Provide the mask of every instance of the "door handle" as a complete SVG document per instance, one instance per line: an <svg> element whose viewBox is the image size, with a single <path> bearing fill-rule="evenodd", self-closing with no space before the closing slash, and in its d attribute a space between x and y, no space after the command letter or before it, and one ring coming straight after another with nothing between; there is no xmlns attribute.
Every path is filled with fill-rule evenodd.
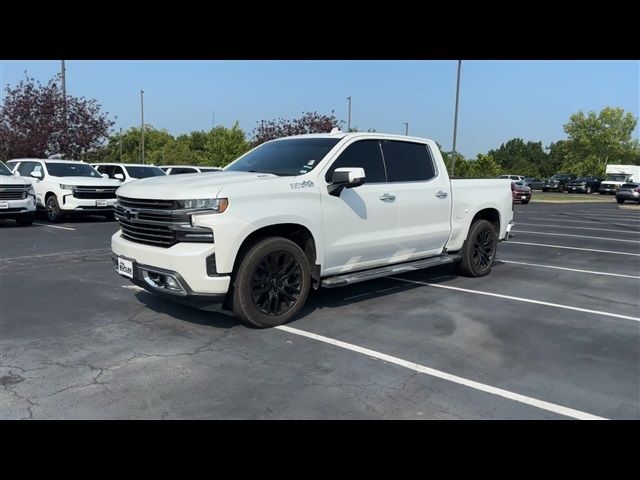
<svg viewBox="0 0 640 480"><path fill-rule="evenodd" d="M438 191L435 195L436 197L441 198L446 198L448 194L446 191Z"/></svg>
<svg viewBox="0 0 640 480"><path fill-rule="evenodd" d="M396 197L396 196L391 194L385 193L380 196L379 199L383 201L394 201Z"/></svg>

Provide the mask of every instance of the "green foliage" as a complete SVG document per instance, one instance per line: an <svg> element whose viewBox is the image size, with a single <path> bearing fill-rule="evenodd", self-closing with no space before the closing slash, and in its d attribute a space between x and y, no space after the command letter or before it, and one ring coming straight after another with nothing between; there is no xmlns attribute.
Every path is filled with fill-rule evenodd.
<svg viewBox="0 0 640 480"><path fill-rule="evenodd" d="M145 163L151 163L157 165L202 165L223 167L246 152L250 148L245 134L237 122L230 128L218 126L208 132L202 131L196 131L174 137L165 130L158 130L149 125L145 125ZM112 135L106 145L89 153L83 157L87 161L120 162L120 142L122 142L122 162L127 163L139 163L141 159L140 145L141 135L141 129L133 127L121 134Z"/></svg>
<svg viewBox="0 0 640 480"><path fill-rule="evenodd" d="M536 176L540 170L540 165L544 163L546 156L542 146L542 142L526 142L518 137L502 144L498 149L488 151L504 173L531 176Z"/></svg>

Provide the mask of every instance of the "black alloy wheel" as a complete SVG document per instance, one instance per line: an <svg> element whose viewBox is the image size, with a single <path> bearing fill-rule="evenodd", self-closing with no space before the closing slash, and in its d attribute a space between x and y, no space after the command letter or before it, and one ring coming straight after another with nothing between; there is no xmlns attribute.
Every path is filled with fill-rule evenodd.
<svg viewBox="0 0 640 480"><path fill-rule="evenodd" d="M475 238L473 246L473 262L475 267L479 270L485 270L492 263L495 250L495 235L490 231L486 229L480 231Z"/></svg>
<svg viewBox="0 0 640 480"><path fill-rule="evenodd" d="M302 267L296 258L287 251L277 251L268 254L258 264L253 273L251 281L251 294L254 305L259 312L272 317L280 316L291 310L301 296L302 290Z"/></svg>

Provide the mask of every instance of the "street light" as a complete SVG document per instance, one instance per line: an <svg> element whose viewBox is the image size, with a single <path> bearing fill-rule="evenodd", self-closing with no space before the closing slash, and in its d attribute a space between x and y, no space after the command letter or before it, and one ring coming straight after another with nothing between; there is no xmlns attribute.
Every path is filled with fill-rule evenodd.
<svg viewBox="0 0 640 480"><path fill-rule="evenodd" d="M350 95L348 98L347 96L348 104L348 127L347 131L349 132L351 128L351 102L352 98Z"/></svg>
<svg viewBox="0 0 640 480"><path fill-rule="evenodd" d="M405 136L408 136L408 129L409 123L407 122L403 122L403 125L405 125Z"/></svg>
<svg viewBox="0 0 640 480"><path fill-rule="evenodd" d="M141 110L141 163L143 164L145 163L144 144L145 139L144 138L144 113L143 96L144 92L141 88L140 92Z"/></svg>
<svg viewBox="0 0 640 480"><path fill-rule="evenodd" d="M458 116L459 98L460 83L461 69L461 60L458 61L457 75L456 98L455 104L454 123L453 137L452 154L452 160L451 177L453 177L455 171L456 149L457 125Z"/></svg>

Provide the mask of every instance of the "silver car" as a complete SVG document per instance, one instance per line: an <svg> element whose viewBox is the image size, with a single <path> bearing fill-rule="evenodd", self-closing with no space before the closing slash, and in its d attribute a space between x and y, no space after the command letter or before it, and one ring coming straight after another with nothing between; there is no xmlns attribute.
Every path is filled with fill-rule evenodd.
<svg viewBox="0 0 640 480"><path fill-rule="evenodd" d="M620 187L616 193L616 199L619 204L623 204L627 200L636 202L640 203L640 183L625 183Z"/></svg>

